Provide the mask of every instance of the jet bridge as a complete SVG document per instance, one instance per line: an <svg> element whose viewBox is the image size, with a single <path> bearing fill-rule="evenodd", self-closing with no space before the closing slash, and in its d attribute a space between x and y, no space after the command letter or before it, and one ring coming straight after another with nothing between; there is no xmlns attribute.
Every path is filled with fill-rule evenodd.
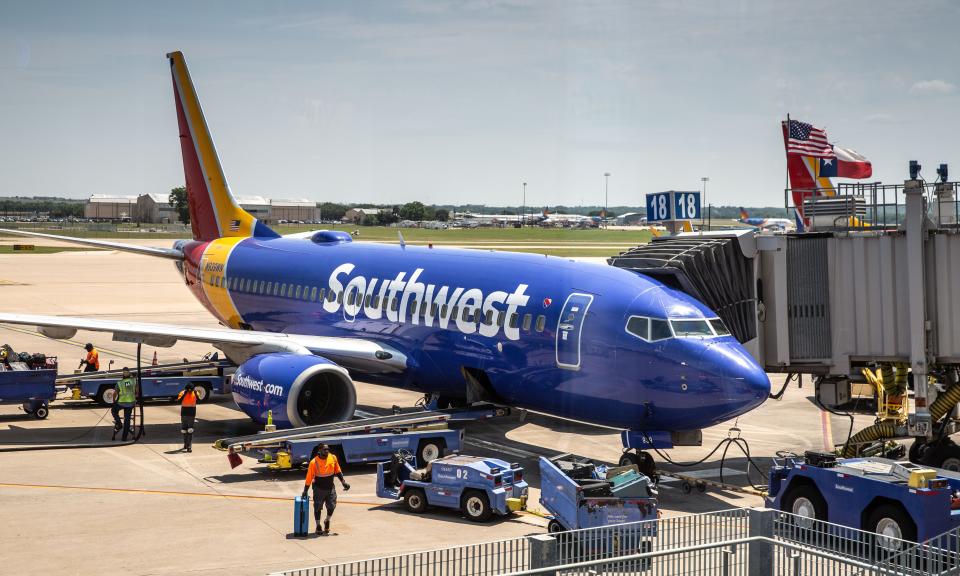
<svg viewBox="0 0 960 576"><path fill-rule="evenodd" d="M915 388L915 403L908 422L878 436L934 437L933 425L946 414L942 430L948 434L958 427L949 415L960 396L960 385L946 398L950 388L960 377L960 216L955 196L956 183L946 181L946 166L942 166L941 182L927 183L916 177L899 185L874 184L842 186L827 196L811 194L804 206L815 211L818 197L828 198L819 213L829 213L830 218L818 218L809 231L785 233L736 230L659 237L608 260L610 264L648 275L692 295L717 312L730 329L768 372L809 374L849 390L849 380L863 380L861 369L887 363L909 366ZM850 196L850 201L838 202L836 196ZM933 409L938 393L944 397Z"/></svg>

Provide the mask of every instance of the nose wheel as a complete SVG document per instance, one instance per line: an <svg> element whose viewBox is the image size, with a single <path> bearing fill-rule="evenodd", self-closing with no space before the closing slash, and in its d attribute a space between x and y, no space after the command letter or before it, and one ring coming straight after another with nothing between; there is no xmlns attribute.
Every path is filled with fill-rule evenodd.
<svg viewBox="0 0 960 576"><path fill-rule="evenodd" d="M659 483L659 477L653 457L649 452L637 450L627 450L621 456L619 460L619 466L626 466L635 465L640 473L651 479L655 484Z"/></svg>

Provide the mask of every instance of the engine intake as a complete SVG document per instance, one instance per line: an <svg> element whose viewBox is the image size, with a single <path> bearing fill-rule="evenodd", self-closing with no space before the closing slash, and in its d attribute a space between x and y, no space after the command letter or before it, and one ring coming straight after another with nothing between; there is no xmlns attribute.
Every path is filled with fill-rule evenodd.
<svg viewBox="0 0 960 576"><path fill-rule="evenodd" d="M268 411L272 411L274 423L280 428L300 427L349 420L353 416L356 406L356 390L346 369L325 358L316 356L281 353L255 355L239 367L233 378L232 391L235 400L240 408L258 423L266 423Z"/></svg>

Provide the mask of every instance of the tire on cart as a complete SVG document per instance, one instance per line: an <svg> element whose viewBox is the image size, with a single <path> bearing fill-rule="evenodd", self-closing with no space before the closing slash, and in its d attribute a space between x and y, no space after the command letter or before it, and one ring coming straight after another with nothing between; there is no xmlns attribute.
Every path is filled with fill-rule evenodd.
<svg viewBox="0 0 960 576"><path fill-rule="evenodd" d="M417 451L417 462L419 466L425 466L426 464L443 456L446 449L446 444L444 439L440 438L425 438L420 440Z"/></svg>
<svg viewBox="0 0 960 576"><path fill-rule="evenodd" d="M795 527L802 529L814 528L815 520L826 521L828 511L826 502L820 492L815 486L808 484L791 485L781 501L781 511L787 512L794 515L792 522Z"/></svg>
<svg viewBox="0 0 960 576"><path fill-rule="evenodd" d="M109 406L113 405L116 399L116 391L114 387L107 384L105 384L100 386L100 387L95 395L94 400L98 403L104 406Z"/></svg>
<svg viewBox="0 0 960 576"><path fill-rule="evenodd" d="M197 403L203 403L207 402L210 398L212 393L212 389L208 384L201 382L194 382L195 387L194 391L197 397Z"/></svg>
<svg viewBox="0 0 960 576"><path fill-rule="evenodd" d="M551 519L547 526L547 532L551 534L559 533L567 530L559 521L555 519Z"/></svg>
<svg viewBox="0 0 960 576"><path fill-rule="evenodd" d="M697 482L696 484L696 488L699 493L705 493L707 489L707 484L704 482Z"/></svg>
<svg viewBox="0 0 960 576"><path fill-rule="evenodd" d="M425 512L427 508L427 501L425 493L421 488L408 488L404 494L404 504L408 511L419 514Z"/></svg>
<svg viewBox="0 0 960 576"><path fill-rule="evenodd" d="M475 522L487 522L492 516L492 510L486 493L478 490L466 490L461 498L461 510L468 520Z"/></svg>
<svg viewBox="0 0 960 576"><path fill-rule="evenodd" d="M902 506L897 504L884 503L876 507L869 515L864 530L877 534L877 543L880 547L889 552L899 552L906 544L902 541L915 542L917 537L917 529L916 525L910 516Z"/></svg>
<svg viewBox="0 0 960 576"><path fill-rule="evenodd" d="M693 486L689 481L685 480L683 480L681 484L681 489L684 494L687 495L691 494L693 490Z"/></svg>
<svg viewBox="0 0 960 576"><path fill-rule="evenodd" d="M37 407L33 414L35 418L40 419L46 419L49 414L49 410L46 405L42 405Z"/></svg>

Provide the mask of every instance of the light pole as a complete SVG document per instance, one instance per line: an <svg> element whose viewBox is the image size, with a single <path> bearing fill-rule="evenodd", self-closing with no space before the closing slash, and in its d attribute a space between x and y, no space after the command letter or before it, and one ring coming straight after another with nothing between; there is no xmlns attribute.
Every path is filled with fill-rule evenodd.
<svg viewBox="0 0 960 576"><path fill-rule="evenodd" d="M709 177L701 177L702 184L703 188L701 206L701 232L703 231L704 219L704 214L703 210L706 205L706 192L707 182L709 181Z"/></svg>
<svg viewBox="0 0 960 576"><path fill-rule="evenodd" d="M603 213L602 217L602 221L605 228L607 227L606 221L607 219L608 197L608 185L610 173L605 171L604 175L605 179L605 200Z"/></svg>
<svg viewBox="0 0 960 576"><path fill-rule="evenodd" d="M526 182L523 182L523 199L521 215L521 227L525 227L525 196L527 184Z"/></svg>

